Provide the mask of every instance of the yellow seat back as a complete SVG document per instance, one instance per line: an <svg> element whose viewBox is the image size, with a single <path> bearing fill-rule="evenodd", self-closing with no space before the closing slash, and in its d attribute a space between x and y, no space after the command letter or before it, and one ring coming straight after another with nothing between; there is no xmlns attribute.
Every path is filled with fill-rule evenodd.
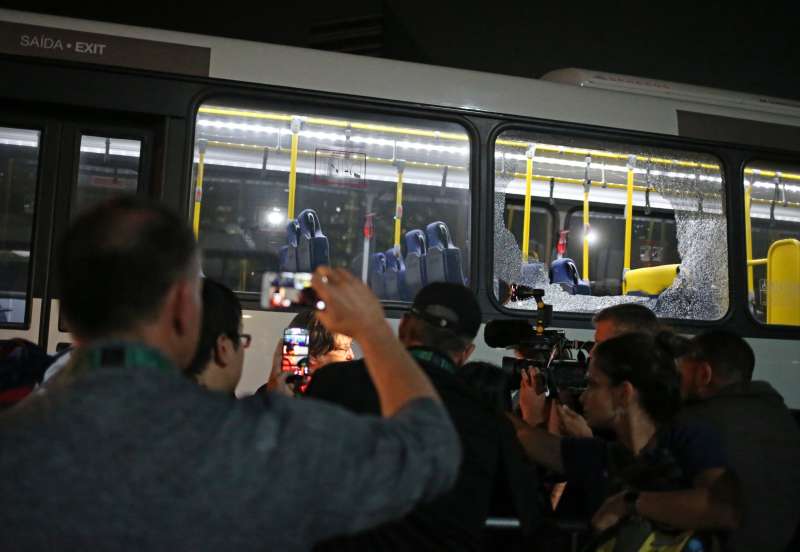
<svg viewBox="0 0 800 552"><path fill-rule="evenodd" d="M625 273L622 283L622 290L625 295L630 294L647 295L654 296L658 295L671 285L679 271L679 264L670 264L629 270Z"/></svg>
<svg viewBox="0 0 800 552"><path fill-rule="evenodd" d="M793 239L784 239L772 243L769 249L767 259L767 323L800 326L800 241Z"/></svg>

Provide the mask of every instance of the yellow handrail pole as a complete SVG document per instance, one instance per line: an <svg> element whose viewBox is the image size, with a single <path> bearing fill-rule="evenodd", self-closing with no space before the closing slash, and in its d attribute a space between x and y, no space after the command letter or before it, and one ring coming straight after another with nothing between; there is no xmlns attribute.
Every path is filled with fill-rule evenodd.
<svg viewBox="0 0 800 552"><path fill-rule="evenodd" d="M533 160L535 153L536 145L530 145L526 152L527 161L526 166L526 190L524 204L522 246L522 262L527 264L529 257L529 249L531 214L531 195L533 168Z"/></svg>
<svg viewBox="0 0 800 552"><path fill-rule="evenodd" d="M633 202L634 168L636 160L636 156L630 156L628 161L627 186L625 232L624 264L623 275L631 269L632 226L633 212Z"/></svg>
<svg viewBox="0 0 800 552"><path fill-rule="evenodd" d="M201 209L203 188L205 158L207 142L201 139L198 143L199 159L198 157L197 177L196 181L194 205L193 222L193 228L195 239L199 239L199 230Z"/></svg>
<svg viewBox="0 0 800 552"><path fill-rule="evenodd" d="M291 140L290 161L289 184L289 192L287 214L287 218L291 219L295 218L296 177L297 175L297 160L300 129L302 125L302 120L298 117L294 117L291 122L291 129L292 135Z"/></svg>
<svg viewBox="0 0 800 552"><path fill-rule="evenodd" d="M591 164L591 156L587 155L585 159L586 160L585 179L583 199L583 253L582 266L583 280L589 281L589 234L590 230L589 215L589 194L591 186L591 181L589 177L589 171Z"/></svg>
<svg viewBox="0 0 800 552"><path fill-rule="evenodd" d="M587 281L589 280L589 227L590 229L589 220L589 192L584 190L583 199L583 255L582 264L583 268L582 273L583 273L582 278Z"/></svg>
<svg viewBox="0 0 800 552"><path fill-rule="evenodd" d="M756 178L752 175L750 184L747 185L745 191L745 211L744 215L745 219L746 247L747 271L748 295L748 299L752 305L755 297L754 284L754 271L751 262L753 258L752 245L751 210L752 181Z"/></svg>
<svg viewBox="0 0 800 552"><path fill-rule="evenodd" d="M400 160L399 160L394 163L397 168L396 201L394 232L394 246L399 253L401 244L401 230L403 211L403 178L405 162Z"/></svg>

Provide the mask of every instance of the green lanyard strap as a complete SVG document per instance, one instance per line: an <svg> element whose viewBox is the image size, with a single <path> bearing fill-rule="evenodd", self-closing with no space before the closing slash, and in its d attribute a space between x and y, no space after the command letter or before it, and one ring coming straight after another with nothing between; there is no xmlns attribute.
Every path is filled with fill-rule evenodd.
<svg viewBox="0 0 800 552"><path fill-rule="evenodd" d="M109 343L92 347L79 353L78 365L89 369L112 368L153 367L174 374L176 370L172 363L163 356L159 351L143 345L131 343Z"/></svg>
<svg viewBox="0 0 800 552"><path fill-rule="evenodd" d="M440 353L430 349L420 348L409 348L409 353L417 360L454 374L456 373L456 366L450 358Z"/></svg>

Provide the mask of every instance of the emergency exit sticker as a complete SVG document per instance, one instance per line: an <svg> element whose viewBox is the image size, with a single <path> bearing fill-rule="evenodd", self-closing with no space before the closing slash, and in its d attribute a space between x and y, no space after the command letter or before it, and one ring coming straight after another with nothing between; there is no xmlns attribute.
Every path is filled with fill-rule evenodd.
<svg viewBox="0 0 800 552"><path fill-rule="evenodd" d="M210 48L184 45L141 39L6 22L0 22L0 53L65 60L149 70L203 76L209 76Z"/></svg>

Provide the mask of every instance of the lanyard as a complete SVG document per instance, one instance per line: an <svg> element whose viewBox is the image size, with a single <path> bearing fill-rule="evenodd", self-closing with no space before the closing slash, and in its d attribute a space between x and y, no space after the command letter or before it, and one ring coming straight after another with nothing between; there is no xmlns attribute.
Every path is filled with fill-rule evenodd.
<svg viewBox="0 0 800 552"><path fill-rule="evenodd" d="M84 350L78 350L76 362L77 367L93 369L106 368L152 367L176 375L177 370L170 361L165 358L159 351L140 344L120 342L111 342L90 347Z"/></svg>
<svg viewBox="0 0 800 552"><path fill-rule="evenodd" d="M440 353L430 349L420 348L410 348L409 353L417 360L433 366L437 368L448 372L454 374L456 373L456 366L450 358Z"/></svg>

